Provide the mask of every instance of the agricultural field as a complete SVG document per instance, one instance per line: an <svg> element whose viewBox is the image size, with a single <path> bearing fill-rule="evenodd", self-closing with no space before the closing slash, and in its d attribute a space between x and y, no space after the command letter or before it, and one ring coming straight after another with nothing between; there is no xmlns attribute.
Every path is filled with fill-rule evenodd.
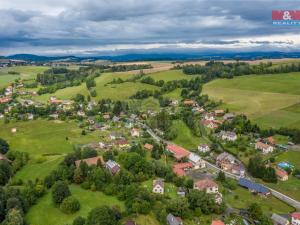
<svg viewBox="0 0 300 225"><path fill-rule="evenodd" d="M300 115L299 111L300 93L300 73L288 73L290 74L262 75L255 75L238 77L231 79L219 79L209 83L204 86L203 92L214 99L223 101L223 107L236 112L245 114L256 122L264 127L289 127L300 128Z"/></svg>
<svg viewBox="0 0 300 225"><path fill-rule="evenodd" d="M41 198L36 205L32 207L26 215L26 221L30 224L35 225L33 224L51 225L55 224L58 225L71 224L75 217L80 216L86 217L90 211L94 208L98 206L106 205L111 206L119 206L123 210L125 205L114 197L105 195L101 192L94 192L87 190L82 189L80 186L74 185L69 186L71 192L73 196L79 200L81 207L79 211L73 214L66 214L60 211L60 209L55 206L52 201L52 197L50 192Z"/></svg>
<svg viewBox="0 0 300 225"><path fill-rule="evenodd" d="M38 73L41 73L48 69L49 69L49 67L41 66L17 66L13 67L9 67L0 69L0 76L3 75L8 75L8 72L16 72L20 74L18 76L23 80L31 80L35 78Z"/></svg>
<svg viewBox="0 0 300 225"><path fill-rule="evenodd" d="M166 81L164 82L175 80L188 79L188 80L193 78L196 76L192 76L184 74L181 70L170 70L161 72L155 73L153 73L148 76L152 77L155 81L162 80Z"/></svg>

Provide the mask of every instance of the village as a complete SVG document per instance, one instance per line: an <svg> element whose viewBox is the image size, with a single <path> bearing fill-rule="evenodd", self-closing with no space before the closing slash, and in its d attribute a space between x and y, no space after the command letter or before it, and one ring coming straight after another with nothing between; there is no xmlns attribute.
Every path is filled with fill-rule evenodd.
<svg viewBox="0 0 300 225"><path fill-rule="evenodd" d="M286 182L291 175L300 178L300 174L295 174L296 168L288 162L273 163L272 155L287 151L295 145L290 141L283 143L277 143L273 136L263 137L257 132L237 131L236 127L231 126L233 121L240 116L223 109L216 109L208 110L189 98L181 101L173 100L159 112L149 111L131 113L119 103L108 101L96 102L92 100L84 101L76 99L70 100L64 100L51 96L46 104L32 100L29 96L35 96L36 92L25 91L21 83L16 83L7 87L0 99L0 118L7 123L12 119L27 121L44 119L56 121L63 120L77 120L83 134L97 131L101 133L98 142L90 142L79 147L83 149L91 149L97 151L97 156L76 160L75 165L78 169L83 162L88 166L102 166L113 176L123 171L120 163L112 159L103 156L115 151L120 152L131 151L134 146L140 145L149 157L159 151L161 152L160 161L167 166L171 166L173 174L182 179L189 178L193 181L192 187L178 186L174 192L180 197L185 198L191 189L198 190L204 192L213 198L216 205L222 206L223 196L220 185L226 179L236 180L238 186L247 190L252 194L268 199L272 195L272 191L265 185L261 183L245 163L249 158L245 159L246 153L241 156L230 149L241 148L244 152L256 153L266 160L266 167L275 171L262 179L275 179L281 182ZM182 108L191 112L198 122L206 141L199 143L197 149L187 149L165 139L165 131L151 126L150 120L157 117L159 113L166 113L170 116L179 115ZM274 213L270 216L274 224L286 225L290 224L295 225L300 225L300 213L295 212L284 216ZM153 193L159 195L164 195L169 192L170 188L166 187L165 179L158 177L145 186ZM169 212L165 219L168 225L184 225L183 219ZM252 219L248 216L239 212L238 217L242 218L243 224L250 224ZM226 225L222 218L215 218L210 225ZM19 132L18 123L11 129L11 133L15 134ZM125 225L132 225L136 223L129 219ZM0 154L0 160L8 160L4 155ZM232 219L231 224L238 224ZM295 202L294 207L300 206Z"/></svg>

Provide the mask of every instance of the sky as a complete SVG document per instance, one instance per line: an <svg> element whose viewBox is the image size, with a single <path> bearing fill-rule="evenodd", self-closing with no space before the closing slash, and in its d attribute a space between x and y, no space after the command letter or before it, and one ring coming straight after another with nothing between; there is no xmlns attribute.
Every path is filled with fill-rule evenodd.
<svg viewBox="0 0 300 225"><path fill-rule="evenodd" d="M0 55L7 55L21 53L47 55L97 55L150 51L162 52L171 51L291 51L298 51L300 46L300 26L273 26L271 18L272 10L300 10L300 0L213 0L0 0Z"/></svg>

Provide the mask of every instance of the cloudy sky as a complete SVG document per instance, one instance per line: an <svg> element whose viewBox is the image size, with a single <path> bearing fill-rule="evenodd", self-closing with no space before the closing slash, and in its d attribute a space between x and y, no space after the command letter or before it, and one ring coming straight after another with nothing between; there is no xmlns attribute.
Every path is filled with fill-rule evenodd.
<svg viewBox="0 0 300 225"><path fill-rule="evenodd" d="M173 50L222 51L267 51L271 50L290 51L298 51L300 46L300 27L284 27L272 25L271 16L272 10L293 10L300 9L300 1L282 0L0 0L0 55L5 55L19 53L30 53L48 55L72 54L76 55L95 54L103 54L109 52L130 52L150 50L163 51Z"/></svg>

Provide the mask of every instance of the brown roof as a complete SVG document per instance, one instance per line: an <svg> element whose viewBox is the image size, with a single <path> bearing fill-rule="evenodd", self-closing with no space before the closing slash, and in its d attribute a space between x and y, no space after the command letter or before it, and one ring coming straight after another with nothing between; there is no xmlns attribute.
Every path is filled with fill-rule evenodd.
<svg viewBox="0 0 300 225"><path fill-rule="evenodd" d="M176 145L168 144L167 146L167 150L172 153L173 153L174 157L178 160L183 159L181 158L187 157L190 153L189 151L181 147Z"/></svg>
<svg viewBox="0 0 300 225"><path fill-rule="evenodd" d="M188 162L184 163L178 163L173 166L173 172L178 176L185 176L186 174L185 170L188 169L193 168L193 164L191 162Z"/></svg>
<svg viewBox="0 0 300 225"><path fill-rule="evenodd" d="M224 222L223 222L220 220L213 220L211 224L212 225L225 225Z"/></svg>
<svg viewBox="0 0 300 225"><path fill-rule="evenodd" d="M189 99L185 99L187 100L184 100L184 104L187 105L193 105L194 103L194 101Z"/></svg>
<svg viewBox="0 0 300 225"><path fill-rule="evenodd" d="M81 161L84 162L89 166L93 165L97 165L98 161L99 160L102 165L104 165L104 161L102 156L96 156L98 157L94 157L80 160L75 161L75 164L77 168L80 165Z"/></svg>
<svg viewBox="0 0 300 225"><path fill-rule="evenodd" d="M147 142L144 146L144 148L148 150L152 150L153 149L153 145L152 145L148 143Z"/></svg>
<svg viewBox="0 0 300 225"><path fill-rule="evenodd" d="M203 179L205 180L201 180L195 183L195 186L200 190L204 190L208 188L217 187L219 186L212 180L208 179Z"/></svg>
<svg viewBox="0 0 300 225"><path fill-rule="evenodd" d="M257 148L264 149L265 149L269 147L269 145L262 142L258 142L255 144L259 147Z"/></svg>

